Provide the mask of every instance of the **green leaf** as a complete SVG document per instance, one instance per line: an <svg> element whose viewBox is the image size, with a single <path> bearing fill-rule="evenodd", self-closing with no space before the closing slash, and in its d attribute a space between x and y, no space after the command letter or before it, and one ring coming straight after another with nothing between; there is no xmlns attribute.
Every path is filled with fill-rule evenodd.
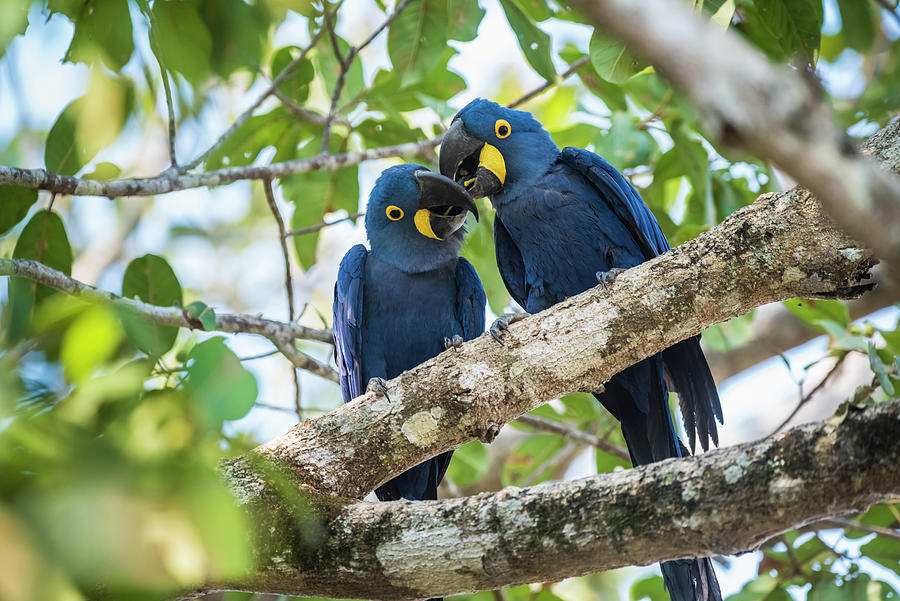
<svg viewBox="0 0 900 601"><path fill-rule="evenodd" d="M198 325L202 330L209 331L215 329L216 323L216 318L214 310L201 301L195 301L185 306L184 311L189 320L192 320L198 323L194 327Z"/></svg>
<svg viewBox="0 0 900 601"><path fill-rule="evenodd" d="M870 50L874 41L878 18L874 3L854 0L838 0L842 24L841 34L851 48L863 53Z"/></svg>
<svg viewBox="0 0 900 601"><path fill-rule="evenodd" d="M448 16L448 0L413 0L389 27L387 45L389 57L394 68L400 75L403 86L423 79L444 51L447 42Z"/></svg>
<svg viewBox="0 0 900 601"><path fill-rule="evenodd" d="M101 181L108 181L116 178L121 175L121 169L113 163L107 162L101 162L96 164L93 172L83 175L84 179L91 179Z"/></svg>
<svg viewBox="0 0 900 601"><path fill-rule="evenodd" d="M292 71L278 87L279 92L295 102L301 103L305 102L309 94L309 85L314 78L315 72L312 62L307 58L305 58L296 65ZM273 79L278 77L287 65L302 53L302 49L296 46L286 46L278 50L272 58L271 71Z"/></svg>
<svg viewBox="0 0 900 601"><path fill-rule="evenodd" d="M847 328L850 324L849 310L845 304L835 300L791 299L783 303L788 310L807 324L814 325L818 322L824 320L833 322L842 328Z"/></svg>
<svg viewBox="0 0 900 601"><path fill-rule="evenodd" d="M611 123L610 128L594 140L595 152L602 156L620 170L631 168L641 165L647 165L659 155L659 146L648 132L637 128L635 119L627 113L615 111L610 117Z"/></svg>
<svg viewBox="0 0 900 601"><path fill-rule="evenodd" d="M218 169L224 167L244 166L252 164L264 148L274 145L278 150L287 153L289 158L295 157L297 139L306 131L307 124L290 116L284 108L280 106L267 113L250 117L214 152L206 160L206 169Z"/></svg>
<svg viewBox="0 0 900 601"><path fill-rule="evenodd" d="M44 154L45 167L49 171L63 175L75 175L94 155L87 156L87 150L79 147L76 143L76 136L78 116L83 103L83 98L71 102L60 114L48 134Z"/></svg>
<svg viewBox="0 0 900 601"><path fill-rule="evenodd" d="M489 217L494 213L487 201L480 198L477 202L481 217L480 221L475 223L469 223L469 232L465 238L461 248L460 254L472 263L482 282L489 306L494 314L501 315L510 301L510 296L504 284L497 265L495 255L492 219Z"/></svg>
<svg viewBox="0 0 900 601"><path fill-rule="evenodd" d="M778 60L791 59L799 55L804 61L815 64L819 51L821 30L823 22L823 8L821 0L739 0L738 5L742 18L738 28L755 44L773 59Z"/></svg>
<svg viewBox="0 0 900 601"><path fill-rule="evenodd" d="M566 443L562 436L548 433L538 433L527 438L507 459L503 467L501 479L504 486L524 486L536 484L549 478L557 467L552 460L557 453L562 450Z"/></svg>
<svg viewBox="0 0 900 601"><path fill-rule="evenodd" d="M721 353L726 353L745 345L756 337L753 327L753 318L754 312L750 311L746 314L732 319L726 322L714 325L702 332L702 338L707 347L714 351Z"/></svg>
<svg viewBox="0 0 900 601"><path fill-rule="evenodd" d="M128 6L127 0L89 0L86 6L78 10L78 16L74 19L75 31L72 41L66 53L65 60L71 62L81 62L91 65L100 60L114 72L120 71L129 60L134 50L133 27Z"/></svg>
<svg viewBox="0 0 900 601"><path fill-rule="evenodd" d="M646 65L626 48L624 44L612 38L594 32L591 38L589 48L591 62L597 74L603 79L612 83L621 84L643 69Z"/></svg>
<svg viewBox="0 0 900 601"><path fill-rule="evenodd" d="M646 598L652 601L667 601L669 597L665 589L662 576L651 576L637 581L631 586L630 597L631 601L641 601Z"/></svg>
<svg viewBox="0 0 900 601"><path fill-rule="evenodd" d="M340 66L334 54L333 47L328 35L324 35L320 39L314 52L310 52L316 72L322 79L329 99L332 95L340 72ZM361 60L354 60L346 74L344 85L339 99L341 104L348 103L365 89ZM347 56L350 46L342 37L336 36L338 47L343 57Z"/></svg>
<svg viewBox="0 0 900 601"><path fill-rule="evenodd" d="M34 260L70 276L73 258L71 249L62 220L55 212L42 210L34 214L22 231L13 250L13 258ZM17 340L26 333L29 326L34 305L55 292L51 289L22 278L10 278L9 287L8 318L8 340Z"/></svg>
<svg viewBox="0 0 900 601"><path fill-rule="evenodd" d="M242 366L238 358L226 345L224 337L214 337L195 346L190 353L185 389L197 405L202 420L214 428L218 427L222 422L241 418L251 409L258 395L258 389L255 377Z"/></svg>
<svg viewBox="0 0 900 601"><path fill-rule="evenodd" d="M447 38L454 40L466 42L474 40L477 34L477 30L485 14L485 10L480 7L477 0L447 0L447 11L448 15L447 30Z"/></svg>
<svg viewBox="0 0 900 601"><path fill-rule="evenodd" d="M226 77L238 69L245 69L256 75L261 64L269 27L269 19L264 6L261 2L249 3L242 0L218 0L213 2L201 2L200 7L200 14L211 37L211 61L213 69L222 77Z"/></svg>
<svg viewBox="0 0 900 601"><path fill-rule="evenodd" d="M307 227L321 222L326 214L341 209L353 214L357 211L359 200L359 173L358 166L349 166L331 172L323 171L312 171L281 178L281 184L284 198L294 204L294 211L290 220L292 230ZM319 235L319 231L292 237L299 264L306 270L315 263L315 253ZM298 152L301 157L318 151L322 141L318 138L313 138ZM345 148L346 141L332 135L331 152L341 152Z"/></svg>
<svg viewBox="0 0 900 601"><path fill-rule="evenodd" d="M37 190L16 186L4 184L0 186L0 234L4 234L21 221L27 214L30 207L38 198Z"/></svg>
<svg viewBox="0 0 900 601"><path fill-rule="evenodd" d="M475 483L488 471L488 454L483 444L478 440L468 442L457 449L454 453L451 461L447 469L447 476L458 486L468 486Z"/></svg>
<svg viewBox="0 0 900 601"><path fill-rule="evenodd" d="M26 2L5 2L0 5L0 59L3 58L9 45L15 36L24 34L28 23L27 16L30 4Z"/></svg>
<svg viewBox="0 0 900 601"><path fill-rule="evenodd" d="M792 601L792 597L787 592L781 585L779 581L767 574L764 574L746 584L739 593L728 597L728 601Z"/></svg>
<svg viewBox="0 0 900 601"><path fill-rule="evenodd" d="M101 306L94 306L81 314L65 332L61 345L60 360L69 378L75 382L81 382L88 378L97 366L101 365L113 356L122 335L120 325L112 312Z"/></svg>
<svg viewBox="0 0 900 601"><path fill-rule="evenodd" d="M209 30L192 5L181 0L154 1L151 16L151 41L155 41L155 50L167 70L179 72L190 82L195 85L201 82L209 74L212 42Z"/></svg>
<svg viewBox="0 0 900 601"><path fill-rule="evenodd" d="M888 396L894 396L895 392L894 387L887 371L887 367L879 356L873 343L870 341L868 344L868 355L870 362L871 369L876 375L880 384Z"/></svg>
<svg viewBox="0 0 900 601"><path fill-rule="evenodd" d="M182 289L174 272L166 260L159 256L151 254L147 254L130 262L123 277L122 296L131 299L136 297L142 301L159 306L180 306L182 301ZM123 321L127 335L138 348L152 357L157 357L168 351L174 343L179 328L148 323L133 314L123 315Z"/></svg>
<svg viewBox="0 0 900 601"><path fill-rule="evenodd" d="M557 74L553 65L551 54L551 41L549 35L542 31L522 8L517 0L499 0L508 21L528 62L536 72L549 82L555 82Z"/></svg>

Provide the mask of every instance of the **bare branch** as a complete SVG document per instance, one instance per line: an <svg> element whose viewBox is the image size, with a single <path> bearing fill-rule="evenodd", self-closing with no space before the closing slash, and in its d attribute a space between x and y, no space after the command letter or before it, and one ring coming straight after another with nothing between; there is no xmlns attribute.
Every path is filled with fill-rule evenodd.
<svg viewBox="0 0 900 601"><path fill-rule="evenodd" d="M295 322L293 283L290 264L290 257L288 249L285 224L276 203L271 180L267 179L262 182L267 203L276 221L279 234L279 240L283 258L285 274L285 286L288 308L289 323ZM300 388L299 377L295 366L292 371L296 412L299 419L303 420L300 394Z"/></svg>
<svg viewBox="0 0 900 601"><path fill-rule="evenodd" d="M366 214L363 212L357 212L342 218L329 222L324 221L314 225L302 228L291 230L285 233L286 237L304 235L317 232L324 228L344 222L349 221L354 221Z"/></svg>
<svg viewBox="0 0 900 601"><path fill-rule="evenodd" d="M106 291L99 290L35 261L24 259L0 259L0 276L23 277L89 302L109 305L127 311L155 324L191 329L196 328L196 322L189 319L182 308L157 306L135 299L128 299ZM230 333L251 333L266 337L278 346L287 344L293 349L289 357L296 365L333 381L339 381L334 370L293 348L293 340L302 339L331 342L331 332L327 330L318 330L294 323L286 323L243 314L216 314L215 330Z"/></svg>
<svg viewBox="0 0 900 601"><path fill-rule="evenodd" d="M833 517L815 524L818 527L822 527L826 528L831 527L849 529L857 529L863 531L893 538L900 539L900 530L861 523L857 521L838 517Z"/></svg>
<svg viewBox="0 0 900 601"><path fill-rule="evenodd" d="M764 158L769 159L816 195L833 219L884 258L900 266L900 180L868 158L856 152L834 121L829 109L802 75L786 66L776 67L733 32L723 31L703 19L678 0L573 0L571 4L598 27L620 38L646 58L693 101L710 137L730 146L745 148Z"/></svg>
<svg viewBox="0 0 900 601"><path fill-rule="evenodd" d="M805 425L762 440L703 454L577 480L440 501L347 504L327 500L320 514L324 520L313 544L297 521L296 507L247 465L231 465L227 470L232 486L260 528L255 547L260 570L244 580L209 584L211 589L236 589L298 595L395 600L418 599L577 576L592 572L679 558L746 552L781 533L827 517L856 512L900 495L900 437L896 437L900 400L860 410L851 409L844 419ZM358 464L351 477L365 470Z"/></svg>
<svg viewBox="0 0 900 601"><path fill-rule="evenodd" d="M594 447L630 462L630 457L627 450L619 446L608 443L600 437L568 426L552 420L529 414L525 414L519 417L516 421L543 431L559 434L577 443Z"/></svg>
<svg viewBox="0 0 900 601"><path fill-rule="evenodd" d="M183 171L188 171L198 166L225 143L246 120L250 118L255 111L269 96L273 95L284 80L291 75L305 58L309 52L316 44L324 31L320 28L313 36L308 45L303 49L299 55L286 65L284 69L276 76L269 86L257 99L251 106L246 109L218 139L214 144L187 165L183 167ZM97 194L95 195L108 196L105 194Z"/></svg>
<svg viewBox="0 0 900 601"><path fill-rule="evenodd" d="M781 424L774 429L772 433L776 433L783 429L812 398L816 393L824 387L827 383L839 370L850 352L846 352L837 359L832 367L813 389L801 397L798 403L788 416L783 420Z"/></svg>
<svg viewBox="0 0 900 601"><path fill-rule="evenodd" d="M539 95L551 87L557 85L586 65L590 63L590 56L585 56L573 62L566 71L558 75L554 82L547 82L528 92L508 105L508 108L515 108Z"/></svg>
<svg viewBox="0 0 900 601"><path fill-rule="evenodd" d="M25 169L0 165L0 184L10 184L70 195L115 197L156 195L186 189L222 185L241 180L259 180L318 170L333 170L370 160L419 154L440 144L442 135L430 139L336 155L319 156L256 166L233 167L193 174L189 173L175 174L167 172L151 178L125 179L102 181L60 175L41 169Z"/></svg>

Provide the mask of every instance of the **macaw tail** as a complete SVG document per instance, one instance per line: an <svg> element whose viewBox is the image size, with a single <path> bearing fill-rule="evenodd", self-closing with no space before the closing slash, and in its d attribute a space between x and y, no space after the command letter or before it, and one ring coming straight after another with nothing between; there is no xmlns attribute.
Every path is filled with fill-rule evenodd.
<svg viewBox="0 0 900 601"><path fill-rule="evenodd" d="M403 499L412 500L436 500L438 487L443 478L452 455L453 451L446 451L409 469L378 487L375 491L376 495L380 501L391 501Z"/></svg>
<svg viewBox="0 0 900 601"><path fill-rule="evenodd" d="M686 559L664 562L660 564L665 586L670 595L672 601L723 601L714 569L710 558L700 558L698 559Z"/></svg>
<svg viewBox="0 0 900 601"><path fill-rule="evenodd" d="M688 456L689 452L677 437L668 407L668 395L664 378L661 354L638 363L613 377L607 384L603 393L595 396L621 423L623 435L634 466L638 466L674 457ZM723 601L710 558L675 560L661 563L661 568L665 585L673 601Z"/></svg>

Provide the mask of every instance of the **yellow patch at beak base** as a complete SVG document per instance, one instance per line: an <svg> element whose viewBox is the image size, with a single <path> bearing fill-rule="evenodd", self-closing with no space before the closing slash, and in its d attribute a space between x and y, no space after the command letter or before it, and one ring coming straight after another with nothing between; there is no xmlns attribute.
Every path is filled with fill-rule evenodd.
<svg viewBox="0 0 900 601"><path fill-rule="evenodd" d="M434 232L430 223L430 211L427 209L418 209L414 216L414 223L417 229L422 235L432 239L441 240Z"/></svg>
<svg viewBox="0 0 900 601"><path fill-rule="evenodd" d="M479 165L483 166L490 171L497 177L501 184L505 183L506 169L503 157L499 150L495 147L489 144L485 143L482 148L479 159Z"/></svg>

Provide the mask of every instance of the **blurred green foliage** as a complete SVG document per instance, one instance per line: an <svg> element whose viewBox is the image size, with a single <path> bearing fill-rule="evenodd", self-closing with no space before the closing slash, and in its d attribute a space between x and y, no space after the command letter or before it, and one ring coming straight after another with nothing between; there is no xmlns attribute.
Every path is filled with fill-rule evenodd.
<svg viewBox="0 0 900 601"><path fill-rule="evenodd" d="M258 382L222 337L192 336L101 306L92 306L28 281L11 277L1 302L0 367L0 601L98 598L159 599L209 579L226 579L252 567L246 541L254 532L215 470L222 460L251 448L255 442L232 426L258 402ZM348 7L323 0L16 0L0 3L0 69L11 56L8 45L37 20L65 19L73 34L59 59L89 69L86 85L67 102L47 131L19 131L0 152L3 164L20 164L39 146L44 168L57 173L101 180L138 175L106 150L165 130L164 75L170 82L176 129L202 126L225 92L252 97L304 52L301 42L282 44L274 33L299 19L310 35L324 25L326 11L344 33ZM531 69L552 88L524 106L548 127L558 144L594 149L631 177L674 245L694 237L779 184L770 165L708 141L692 105L625 45L598 33L579 42L563 28L583 21L562 3L543 0L496 0L516 42L503 59ZM385 32L388 67L365 53L351 63L344 78L328 148L338 153L428 139L456 112L450 100L470 86L470 75L451 66L461 44L492 33L481 26L490 0L413 0ZM811 73L843 61L858 60L864 85L824 93L851 136L863 137L888 120L900 108L900 48L889 26L893 17L871 0L829 0L831 25L820 0L684 0L722 29L728 27L774 60ZM732 601L781 600L806 589L808 599L898 599L891 585L862 570L862 557L900 574L898 541L864 527L898 528L900 517L896 505L880 505L857 517L862 527L829 534L792 532L764 546L758 575ZM381 15L351 39L325 33L278 87L279 102L268 102L198 165L205 170L311 157L321 151L326 117L350 43L358 44L393 7L376 0ZM490 449L475 440L457 450L447 476L456 487L526 486L561 477L581 453L590 452L600 473L628 466L620 457L552 433L517 424L518 441L496 469ZM795 299L785 304L797 317L827 335L833 361L853 353L867 357L872 373L849 401L862 405L900 396L900 330L853 324L844 303ZM28 190L2 184L0 191L0 252L71 273L75 254L66 231L74 217ZM313 226L335 211L356 213L360 205L360 167L348 166L332 172L315 171L281 178L276 184L291 210L290 228ZM156 253L134 258L121 273L121 295L161 306L181 306L202 331L215 329L215 310L182 286L167 259ZM572 394L532 412L563 427L595 434L614 447L625 445L616 424L587 394ZM481 200L482 221L472 224L462 252L477 267L495 315L511 302L495 266L490 204ZM619 576L602 574L551 585L509 587L502 593L508 601L543 601L615 598ZM703 335L708 345L723 352L739 348L755 336L751 314L712 328ZM306 270L319 264L319 231L292 239L296 261ZM659 575L634 581L629 599L667 599ZM205 236L219 244L232 244L236 234L179 225L171 236ZM499 101L511 102L526 90L516 81L501 80L494 93ZM246 230L271 217L258 194ZM564 82L557 75L583 57L591 63ZM405 158L435 167L433 153ZM228 593L228 601L251 599L247 593ZM491 592L459 598L490 601Z"/></svg>

